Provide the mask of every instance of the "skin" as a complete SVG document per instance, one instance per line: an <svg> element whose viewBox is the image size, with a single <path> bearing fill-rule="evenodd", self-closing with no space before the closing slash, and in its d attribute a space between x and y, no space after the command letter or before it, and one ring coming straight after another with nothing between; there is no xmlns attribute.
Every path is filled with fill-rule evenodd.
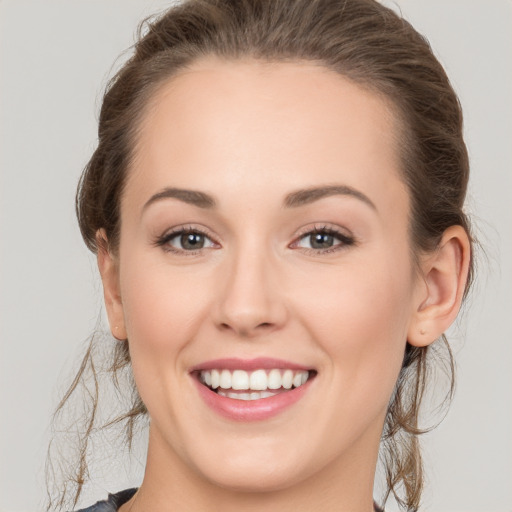
<svg viewBox="0 0 512 512"><path fill-rule="evenodd" d="M372 490L380 438L387 406L400 369L407 340L418 347L432 342L451 324L459 308L469 260L469 245L464 231L456 226L447 230L436 253L420 256L420 269L413 266L408 235L409 194L401 178L396 117L387 101L327 69L308 63L227 62L212 57L203 59L164 84L152 98L141 125L135 157L122 198L120 246L114 254L102 247L98 255L110 325L117 339L128 339L136 384L151 417L146 475L139 491L120 511L168 510L193 511L309 510L371 512ZM318 373L303 399L271 419L247 423L231 421L210 410L200 398L189 371L191 367L205 361L225 357L275 357L315 368ZM372 204L352 194L333 194L300 206L283 207L286 197L295 191L328 185L341 185L364 195ZM205 248L187 253L176 238L162 246L156 242L171 229L186 226L207 233ZM203 192L215 198L216 208L205 208L170 197L146 202L168 186ZM328 252L310 246L309 231L326 227L343 235ZM101 229L97 239L107 239Z"/></svg>

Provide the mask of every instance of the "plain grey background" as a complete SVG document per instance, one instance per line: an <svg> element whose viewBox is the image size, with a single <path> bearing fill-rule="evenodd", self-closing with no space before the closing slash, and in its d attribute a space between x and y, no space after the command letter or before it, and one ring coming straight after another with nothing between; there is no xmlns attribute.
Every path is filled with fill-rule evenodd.
<svg viewBox="0 0 512 512"><path fill-rule="evenodd" d="M44 496L43 473L50 415L101 310L101 290L94 259L83 246L74 215L74 196L77 179L95 144L96 117L102 90L115 59L132 43L136 27L141 18L170 3L160 0L0 0L0 265L0 512L41 511ZM512 256L512 2L508 0L401 0L394 3L421 33L425 33L451 78L464 107L466 136L473 165L468 210L474 213L478 236L487 253L487 259L480 257L478 277L470 307L451 334L458 364L457 394L447 417L438 429L424 438L428 479L423 510L435 512L495 512L512 510ZM95 479L86 499L99 499L130 484L121 471L109 484Z"/></svg>

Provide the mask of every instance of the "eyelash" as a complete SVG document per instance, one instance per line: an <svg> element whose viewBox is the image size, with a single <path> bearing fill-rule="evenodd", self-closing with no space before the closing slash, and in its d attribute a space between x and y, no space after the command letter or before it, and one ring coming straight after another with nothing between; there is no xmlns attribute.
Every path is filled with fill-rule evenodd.
<svg viewBox="0 0 512 512"><path fill-rule="evenodd" d="M201 235L212 242L213 244L218 245L206 229L189 226L174 229L157 238L154 245L161 247L164 251L186 256L193 256L198 254L203 248L192 250L177 249L168 244L170 241L182 235L193 234Z"/></svg>
<svg viewBox="0 0 512 512"><path fill-rule="evenodd" d="M326 249L315 249L305 247L301 249L307 254L327 254L335 252L356 244L356 240L350 235L343 233L337 229L326 225L316 225L312 228L308 228L298 235L294 242L290 246L292 248L305 238L317 234L323 234L331 236L341 242ZM170 252L181 255L192 256L199 254L203 248L195 250L176 249L168 243L177 237L189 234L195 234L203 236L213 244L218 245L208 231L203 228L189 227L181 227L166 233L156 239L155 245L163 248L166 252Z"/></svg>
<svg viewBox="0 0 512 512"><path fill-rule="evenodd" d="M311 230L310 226L297 236L296 241L292 242L291 246L296 246L300 241L309 236L309 237L316 234L322 234L329 235L341 242L326 249L302 248L305 253L314 255L321 254L327 254L339 251L345 249L350 246L355 245L356 241L354 237L342 232L338 229L327 225L321 224L323 225L315 225Z"/></svg>

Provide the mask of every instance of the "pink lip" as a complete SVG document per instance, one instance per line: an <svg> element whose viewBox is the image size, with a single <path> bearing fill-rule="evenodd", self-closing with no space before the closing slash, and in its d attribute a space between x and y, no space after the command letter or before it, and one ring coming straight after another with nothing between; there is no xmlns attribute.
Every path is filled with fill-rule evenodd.
<svg viewBox="0 0 512 512"><path fill-rule="evenodd" d="M239 369L248 371L260 369L287 369L308 371L313 368L308 367L280 359L270 358L241 359L239 358L224 358L214 360L206 361L194 366L189 370L192 372L201 370L224 369L232 370Z"/></svg>
<svg viewBox="0 0 512 512"><path fill-rule="evenodd" d="M272 397L249 401L239 400L226 397L219 395L206 386L200 383L197 378L192 378L196 386L201 397L207 405L215 412L233 421L248 422L265 420L277 415L294 404L303 397L310 387L311 379L304 384L292 390L280 393ZM221 369L227 367L220 365Z"/></svg>
<svg viewBox="0 0 512 512"><path fill-rule="evenodd" d="M312 377L303 385L291 390L280 393L272 397L249 401L239 400L221 396L200 382L197 373L202 370L223 369L232 370L239 369L249 371L261 369L290 369L300 371L309 371L313 368L281 359L260 357L252 359L230 358L225 358L206 361L192 367L189 371L202 399L215 412L231 420L245 422L265 420L279 414L302 398L309 388Z"/></svg>

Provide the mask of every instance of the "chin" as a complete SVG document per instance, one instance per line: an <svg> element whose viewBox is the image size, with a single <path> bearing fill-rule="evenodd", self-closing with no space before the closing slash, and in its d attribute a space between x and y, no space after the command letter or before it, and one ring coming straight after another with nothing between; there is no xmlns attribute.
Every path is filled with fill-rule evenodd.
<svg viewBox="0 0 512 512"><path fill-rule="evenodd" d="M280 465L276 467L274 459L263 465L252 462L243 467L228 465L220 469L217 464L215 471L210 471L204 467L203 474L212 485L235 492L246 493L269 493L283 490L292 487L304 480L309 476L304 468L298 468L296 464L286 467L288 465Z"/></svg>
<svg viewBox="0 0 512 512"><path fill-rule="evenodd" d="M267 436L257 436L252 440L240 438L217 440L215 448L206 452L206 447L214 442L211 438L201 447L196 445L199 450L188 454L193 457L188 462L195 466L195 473L215 487L242 493L269 493L281 491L300 485L329 468L333 462L333 450L331 446L326 450L321 443L316 443L301 436L295 437L289 431L286 436L271 436L267 431Z"/></svg>

